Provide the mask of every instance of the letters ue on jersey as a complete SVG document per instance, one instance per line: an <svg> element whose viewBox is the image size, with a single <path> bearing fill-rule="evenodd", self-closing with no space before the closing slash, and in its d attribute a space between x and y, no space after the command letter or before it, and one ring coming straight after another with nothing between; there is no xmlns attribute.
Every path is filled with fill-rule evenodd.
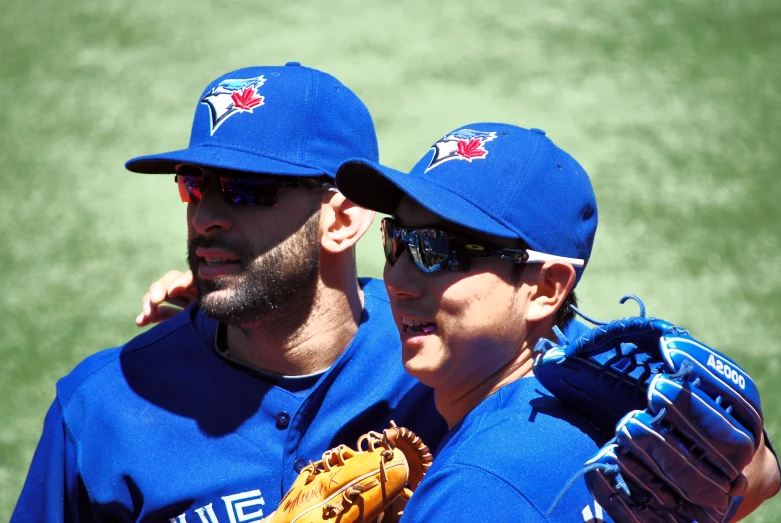
<svg viewBox="0 0 781 523"><path fill-rule="evenodd" d="M205 506L189 511L169 520L170 523L252 523L261 520L264 516L265 502L259 489L221 497L221 503L211 503ZM274 511L269 509L268 513Z"/></svg>
<svg viewBox="0 0 781 523"><path fill-rule="evenodd" d="M222 503L218 504L216 508L214 503L198 508L189 513L184 513L174 518L169 519L169 523L219 523L255 523L264 517L265 502L259 489L221 497ZM583 523L605 523L603 508L594 500L593 508L587 504L581 511ZM269 514L273 511L269 510Z"/></svg>

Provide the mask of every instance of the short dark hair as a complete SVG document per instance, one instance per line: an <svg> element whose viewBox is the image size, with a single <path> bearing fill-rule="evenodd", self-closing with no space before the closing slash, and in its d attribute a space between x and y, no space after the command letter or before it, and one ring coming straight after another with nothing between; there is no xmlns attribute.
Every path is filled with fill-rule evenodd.
<svg viewBox="0 0 781 523"><path fill-rule="evenodd" d="M569 293L556 312L555 319L555 323L557 326L562 327L571 321L575 317L575 313L572 307L577 307L578 302L576 294L573 288ZM517 287L520 283L526 264L514 264L510 279L510 283Z"/></svg>
<svg viewBox="0 0 781 523"><path fill-rule="evenodd" d="M578 303L576 294L573 288L569 293L556 313L555 320L556 325L562 328L568 323L573 320L575 316L575 312L571 307L577 307Z"/></svg>

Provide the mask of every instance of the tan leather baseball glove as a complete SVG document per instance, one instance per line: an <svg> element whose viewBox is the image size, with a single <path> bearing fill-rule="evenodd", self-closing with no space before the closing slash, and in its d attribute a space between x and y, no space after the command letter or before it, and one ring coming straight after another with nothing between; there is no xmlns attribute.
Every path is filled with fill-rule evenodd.
<svg viewBox="0 0 781 523"><path fill-rule="evenodd" d="M302 470L274 513L265 518L261 523L313 523L317 522L344 523L395 522L401 516L404 506L430 466L433 460L428 448L412 431L391 422L391 427L380 433L371 431L358 438L355 451L344 445L326 451L320 461L310 464Z"/></svg>

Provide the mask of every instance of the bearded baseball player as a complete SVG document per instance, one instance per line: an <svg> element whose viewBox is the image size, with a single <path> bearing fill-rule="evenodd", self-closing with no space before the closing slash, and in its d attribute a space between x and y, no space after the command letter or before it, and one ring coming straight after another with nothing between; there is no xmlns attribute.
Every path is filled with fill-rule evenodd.
<svg viewBox="0 0 781 523"><path fill-rule="evenodd" d="M372 222L374 213L353 204L332 187L339 163L356 156L377 160L378 151L372 120L364 104L334 76L294 63L279 67L253 67L231 72L211 82L198 100L188 149L131 159L126 165L132 172L169 174L187 206L188 258L200 301L185 312L118 347L90 356L60 381L12 521L229 523L258 521L274 510L301 470L341 442L353 442L367 429L388 427L392 419L401 426L416 426L422 439L436 446L447 428L434 409L431 391L404 372L398 340L382 282L356 278L353 247Z"/></svg>

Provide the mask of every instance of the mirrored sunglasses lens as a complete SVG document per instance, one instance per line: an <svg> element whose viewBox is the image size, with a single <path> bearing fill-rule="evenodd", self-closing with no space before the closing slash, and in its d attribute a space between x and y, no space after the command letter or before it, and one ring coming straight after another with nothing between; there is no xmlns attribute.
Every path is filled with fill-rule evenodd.
<svg viewBox="0 0 781 523"><path fill-rule="evenodd" d="M259 206L272 207L276 205L277 201L278 184L272 180L258 180L235 178L223 178L221 180L222 191L233 205Z"/></svg>
<svg viewBox="0 0 781 523"><path fill-rule="evenodd" d="M436 231L431 230L429 231L419 231L418 252L420 263L427 271L432 272L439 270L450 268L448 261L450 258L450 244L448 241L438 237Z"/></svg>
<svg viewBox="0 0 781 523"><path fill-rule="evenodd" d="M203 177L199 176L190 176L177 174L177 184L178 182L180 196L183 202L188 203L194 203L196 204L200 202L202 195L201 182Z"/></svg>

